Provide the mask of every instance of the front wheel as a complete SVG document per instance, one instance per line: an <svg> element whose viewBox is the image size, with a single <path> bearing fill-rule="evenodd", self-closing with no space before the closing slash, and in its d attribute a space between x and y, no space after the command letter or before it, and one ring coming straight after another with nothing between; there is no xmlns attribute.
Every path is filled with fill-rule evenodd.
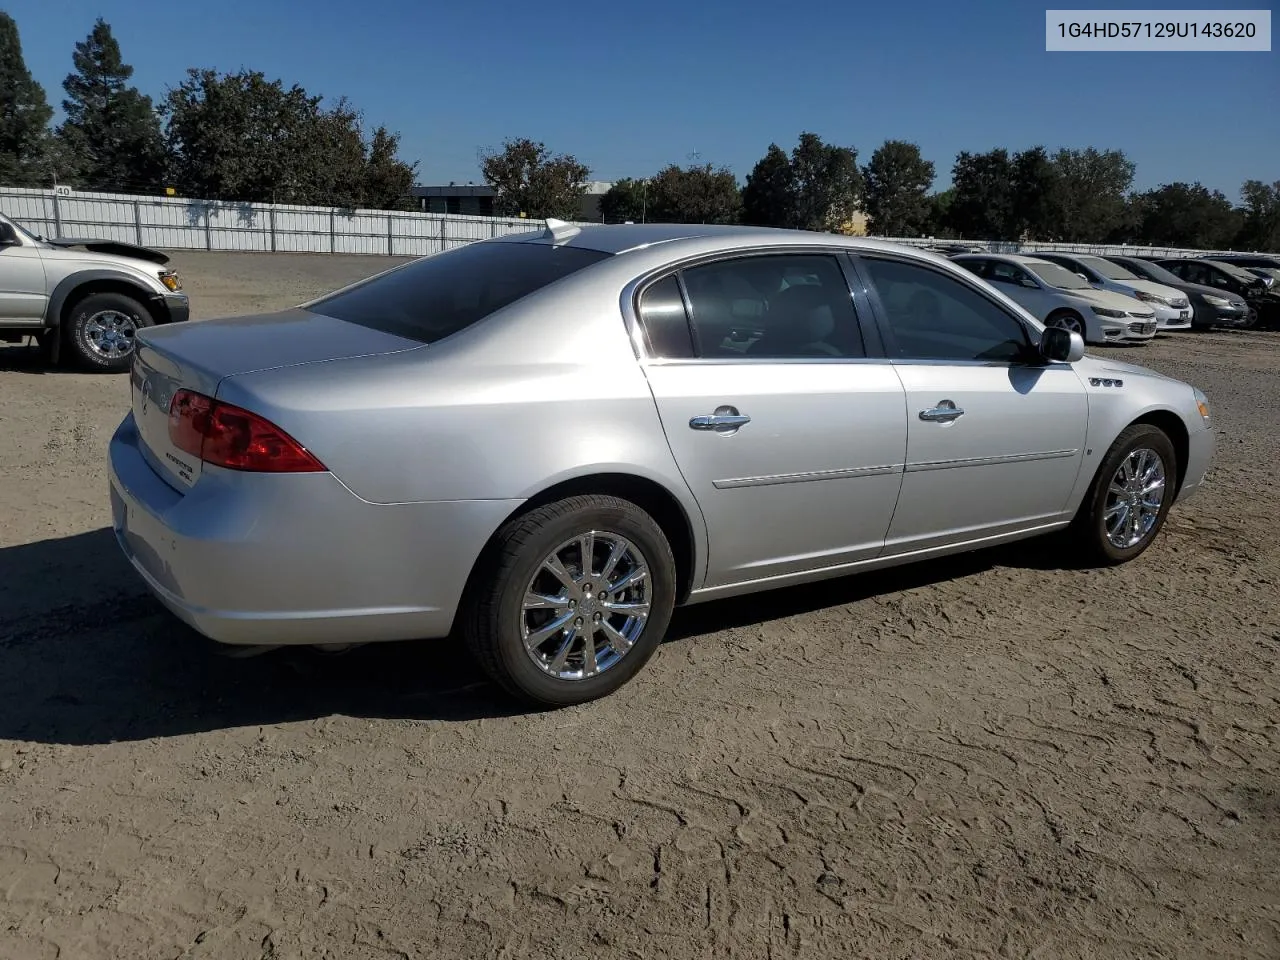
<svg viewBox="0 0 1280 960"><path fill-rule="evenodd" d="M1176 453L1167 435L1157 427L1147 424L1136 424L1121 432L1103 460L1074 524L1073 533L1078 545L1090 559L1105 565L1117 565L1133 560L1149 547L1162 527L1175 496L1177 470Z"/></svg>
<svg viewBox="0 0 1280 960"><path fill-rule="evenodd" d="M129 369L135 345L135 337L138 329L154 325L154 319L144 306L128 296L112 292L104 292L89 295L75 305L66 321L67 341L80 366L88 370L112 373L124 372Z"/></svg>
<svg viewBox="0 0 1280 960"><path fill-rule="evenodd" d="M486 673L508 693L535 705L557 707L587 702L616 691L635 675L656 650L669 623L674 604L676 576L672 549L660 526L637 505L608 495L573 496L535 509L510 521L498 534L474 576L464 612L463 634L467 645Z"/></svg>
<svg viewBox="0 0 1280 960"><path fill-rule="evenodd" d="M1049 315L1044 322L1046 326L1064 329L1078 334L1087 342L1087 332L1083 318L1072 310L1059 310Z"/></svg>

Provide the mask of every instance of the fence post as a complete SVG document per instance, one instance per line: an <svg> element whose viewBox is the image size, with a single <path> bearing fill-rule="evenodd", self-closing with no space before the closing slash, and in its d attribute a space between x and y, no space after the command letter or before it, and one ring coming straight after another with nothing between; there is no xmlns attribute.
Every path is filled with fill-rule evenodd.
<svg viewBox="0 0 1280 960"><path fill-rule="evenodd" d="M133 208L135 229L136 244L141 247L143 243L142 227L140 213L140 206L139 201L134 200L132 204Z"/></svg>
<svg viewBox="0 0 1280 960"><path fill-rule="evenodd" d="M275 208L274 204L268 207L269 220L270 242L270 248L273 253L277 251L276 225L275 218Z"/></svg>
<svg viewBox="0 0 1280 960"><path fill-rule="evenodd" d="M496 219L491 221L491 237L498 237L498 224Z"/></svg>
<svg viewBox="0 0 1280 960"><path fill-rule="evenodd" d="M440 248L439 252L444 252L447 247L447 231L446 227L447 223L447 214L442 214L440 224Z"/></svg>
<svg viewBox="0 0 1280 960"><path fill-rule="evenodd" d="M53 192L53 204L55 231L55 236L61 236L62 232L59 198L56 188Z"/></svg>
<svg viewBox="0 0 1280 960"><path fill-rule="evenodd" d="M211 209L211 204L206 201L204 205L205 232L206 246L206 250L212 251L211 224L211 217L210 213Z"/></svg>
<svg viewBox="0 0 1280 960"><path fill-rule="evenodd" d="M336 252L335 226L335 210L331 209L329 219L330 226L329 230L330 248L330 253L332 254Z"/></svg>
<svg viewBox="0 0 1280 960"><path fill-rule="evenodd" d="M393 244L393 217L391 213L388 213L387 218L387 235L388 249L387 248L388 257L394 255Z"/></svg>

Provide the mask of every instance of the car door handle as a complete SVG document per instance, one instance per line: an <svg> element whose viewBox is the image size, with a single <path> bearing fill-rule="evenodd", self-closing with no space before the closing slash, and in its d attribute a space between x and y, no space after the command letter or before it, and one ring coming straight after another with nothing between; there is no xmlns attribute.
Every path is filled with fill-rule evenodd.
<svg viewBox="0 0 1280 960"><path fill-rule="evenodd" d="M919 411L919 417L922 421L935 422L951 422L964 415L964 410L957 407L952 401L943 400L936 407Z"/></svg>
<svg viewBox="0 0 1280 960"><path fill-rule="evenodd" d="M690 428L697 430L711 430L726 431L735 430L751 421L751 417L739 413L732 408L727 408L733 412L717 410L716 414L696 416L689 421Z"/></svg>

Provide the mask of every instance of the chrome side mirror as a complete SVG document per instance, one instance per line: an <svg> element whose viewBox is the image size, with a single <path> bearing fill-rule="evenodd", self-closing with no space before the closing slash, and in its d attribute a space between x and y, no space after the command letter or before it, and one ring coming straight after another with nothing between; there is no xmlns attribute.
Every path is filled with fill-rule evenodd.
<svg viewBox="0 0 1280 960"><path fill-rule="evenodd" d="M1046 327L1041 336L1039 346L1041 356L1047 361L1073 363L1083 359L1085 352L1085 344L1083 338L1079 333L1056 327Z"/></svg>

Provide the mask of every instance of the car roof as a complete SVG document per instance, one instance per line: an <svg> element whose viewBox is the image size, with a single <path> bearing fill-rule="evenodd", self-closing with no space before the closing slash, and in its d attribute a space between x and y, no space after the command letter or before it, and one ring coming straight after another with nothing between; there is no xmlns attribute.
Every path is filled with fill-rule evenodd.
<svg viewBox="0 0 1280 960"><path fill-rule="evenodd" d="M1012 263L1023 264L1031 263L1036 264L1052 264L1040 256L1021 254L987 253L966 253L951 258L957 261L968 259L995 260L1001 260Z"/></svg>
<svg viewBox="0 0 1280 960"><path fill-rule="evenodd" d="M551 230L506 235L482 242L553 243L560 246L582 248L610 254L620 254L662 243L675 243L681 241L715 241L718 246L729 248L797 244L815 244L842 247L852 250L911 251L927 257L946 258L923 248L872 239L811 231L739 225L679 224L661 223L627 224L562 225L554 222Z"/></svg>

